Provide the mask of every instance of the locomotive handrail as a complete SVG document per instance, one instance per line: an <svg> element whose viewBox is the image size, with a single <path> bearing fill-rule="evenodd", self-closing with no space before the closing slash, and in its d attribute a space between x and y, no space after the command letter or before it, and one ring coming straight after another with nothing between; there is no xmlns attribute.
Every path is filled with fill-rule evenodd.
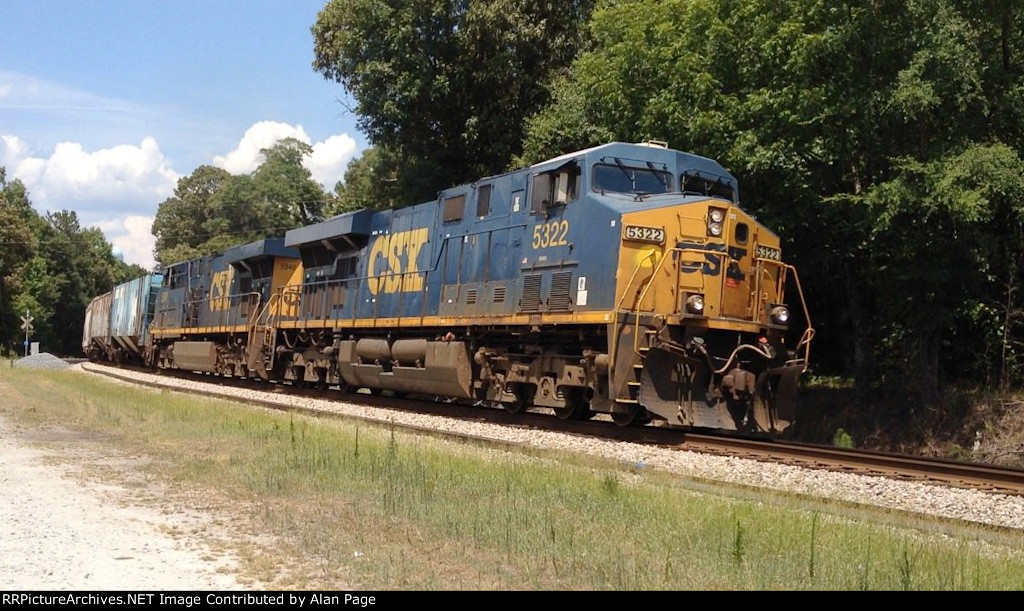
<svg viewBox="0 0 1024 611"><path fill-rule="evenodd" d="M261 296L259 292L248 292L200 299L184 301L172 306L164 307L157 306L154 312L154 321L151 325L151 329L160 315L177 310L181 317L178 322L182 326L190 326L185 323L189 307L197 307L204 303L223 303L228 306L210 311L219 313L218 322L207 326L224 328L229 326L224 318L241 303L241 298L255 298L252 308L257 309ZM165 324L156 329L166 328Z"/></svg>
<svg viewBox="0 0 1024 611"><path fill-rule="evenodd" d="M616 306L615 311L615 319L613 324L612 343L609 362L609 370L614 373L618 346L619 324L619 317L618 313L621 308L629 289L632 285L644 262L649 258L657 256L657 251L651 249L648 254L639 261Z"/></svg>
<svg viewBox="0 0 1024 611"><path fill-rule="evenodd" d="M777 261L774 262L787 272L791 271L797 287L798 295L801 301L801 305L807 326L796 347L794 352L798 352L801 346L805 346L804 366L802 371L806 372L809 365L810 357L810 345L815 333L800 281L798 272L794 266ZM767 258L766 261L773 261Z"/></svg>
<svg viewBox="0 0 1024 611"><path fill-rule="evenodd" d="M757 264L766 263L778 266L780 270L777 288L777 295L782 296L785 284L785 277L788 272L792 272L798 290L798 294L805 317L807 326L796 346L794 352L798 352L800 348L804 347L803 371L806 371L809 363L810 344L815 334L800 282L798 273L795 267L777 260L755 257ZM667 254L685 252L712 255L722 258L729 256L727 252L706 249L686 247L676 247L665 250L666 256L661 258L650 277L638 296L633 310L634 316L634 354L642 356L639 345L640 309L659 272L667 260L674 259ZM620 307L636 275L639 271L644 261L658 251L652 251L650 255L639 262L632 278L618 305ZM617 341L618 331L615 327L613 339ZM755 311L759 309L755 303ZM758 303L761 296L757 295Z"/></svg>
<svg viewBox="0 0 1024 611"><path fill-rule="evenodd" d="M639 310L651 286L653 285L658 273L664 265L665 261L671 258L668 254L671 253L682 252L684 249L676 247L667 250L666 255L658 263L651 275L650 279L643 288L638 297L636 303L636 308L634 311L634 333L633 344L634 353L638 356L643 356L639 349L639 325L640 319ZM700 252L695 250L685 249L690 252Z"/></svg>

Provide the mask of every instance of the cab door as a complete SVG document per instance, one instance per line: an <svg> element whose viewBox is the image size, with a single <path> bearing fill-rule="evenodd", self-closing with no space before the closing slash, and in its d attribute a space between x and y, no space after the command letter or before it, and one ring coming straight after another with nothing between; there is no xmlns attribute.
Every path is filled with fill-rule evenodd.
<svg viewBox="0 0 1024 611"><path fill-rule="evenodd" d="M727 221L725 225L725 236L726 256L722 257L722 310L721 314L728 317L746 319L751 319L753 314L752 310L754 280L752 276L755 268L751 254L752 229L747 219L737 213L735 209L729 209L727 213Z"/></svg>

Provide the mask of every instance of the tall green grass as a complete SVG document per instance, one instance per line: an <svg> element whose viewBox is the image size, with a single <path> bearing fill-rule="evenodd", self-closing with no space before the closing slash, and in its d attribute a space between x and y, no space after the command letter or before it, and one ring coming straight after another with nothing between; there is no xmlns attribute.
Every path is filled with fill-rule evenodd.
<svg viewBox="0 0 1024 611"><path fill-rule="evenodd" d="M269 412L222 402L116 386L78 373L0 372L0 389L15 416L25 423L112 432L120 446L155 457L155 474L182 486L219 491L247 510L256 524L285 543L289 563L297 563L321 584L337 582L371 588L819 589L1019 589L1024 587L1024 550L849 519L818 511L694 492L667 485L655 475L602 468L471 447L406 435L397 430Z"/></svg>

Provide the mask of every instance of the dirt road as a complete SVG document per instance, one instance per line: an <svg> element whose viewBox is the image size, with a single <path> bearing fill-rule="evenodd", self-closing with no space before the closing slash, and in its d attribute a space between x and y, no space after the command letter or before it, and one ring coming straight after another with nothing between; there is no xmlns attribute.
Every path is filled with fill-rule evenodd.
<svg viewBox="0 0 1024 611"><path fill-rule="evenodd" d="M216 516L140 502L141 498L152 492L145 481L132 482L128 480L88 477L98 469L116 469L129 474L132 457L107 457L78 433L57 430L41 434L19 429L4 418L0 409L0 590L77 589L149 590L160 589L249 589L235 578L236 561L229 553L217 550L212 537L202 534L216 528Z"/></svg>

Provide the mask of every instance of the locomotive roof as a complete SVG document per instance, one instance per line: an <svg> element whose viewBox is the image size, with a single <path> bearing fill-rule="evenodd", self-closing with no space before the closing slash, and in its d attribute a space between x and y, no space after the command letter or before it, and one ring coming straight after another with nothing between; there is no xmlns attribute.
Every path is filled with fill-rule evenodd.
<svg viewBox="0 0 1024 611"><path fill-rule="evenodd" d="M668 148L659 144L613 142L566 154L532 165L529 169L543 171L558 168L567 161L582 157L587 165L612 161L616 159L656 163L664 165L676 174L685 174L718 179L727 184L738 194L738 187L736 178L715 160L698 155Z"/></svg>
<svg viewBox="0 0 1024 611"><path fill-rule="evenodd" d="M315 224L294 229L287 232L284 239L284 245L290 247L319 242L342 236L351 235L364 236L369 235L374 211L370 210L360 210L358 211L345 213Z"/></svg>
<svg viewBox="0 0 1024 611"><path fill-rule="evenodd" d="M285 240L281 238L269 238L230 248L223 253L224 264L229 264L241 261L245 261L262 257L281 257L299 259L300 255L296 250L285 246Z"/></svg>

